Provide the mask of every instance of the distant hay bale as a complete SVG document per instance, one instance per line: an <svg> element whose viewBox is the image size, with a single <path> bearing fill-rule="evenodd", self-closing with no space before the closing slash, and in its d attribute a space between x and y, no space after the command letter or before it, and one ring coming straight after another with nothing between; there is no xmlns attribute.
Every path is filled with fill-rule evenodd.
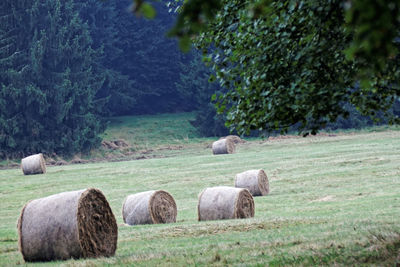
<svg viewBox="0 0 400 267"><path fill-rule="evenodd" d="M254 196L263 196L268 194L269 192L269 183L268 178L264 170L260 169L261 170L250 170L237 174L236 173L235 182L235 187L240 188L244 188L248 189L250 193Z"/></svg>
<svg viewBox="0 0 400 267"><path fill-rule="evenodd" d="M231 154L235 152L235 143L230 139L223 139L213 142L212 146L212 150L214 155L221 154Z"/></svg>
<svg viewBox="0 0 400 267"><path fill-rule="evenodd" d="M151 224L172 223L176 222L177 211L177 207L174 199L168 192L161 190L156 191L148 191L130 195L126 198L123 204L122 211L123 219L126 224L130 225Z"/></svg>
<svg viewBox="0 0 400 267"><path fill-rule="evenodd" d="M41 174L45 173L46 171L46 166L44 158L42 152L38 154L33 155L23 158L21 161L21 168L24 174L24 175Z"/></svg>
<svg viewBox="0 0 400 267"><path fill-rule="evenodd" d="M231 139L236 145L238 144L242 144L246 142L246 141L240 138L239 136L235 135L229 135L225 137L222 137L218 140L227 139Z"/></svg>
<svg viewBox="0 0 400 267"><path fill-rule="evenodd" d="M233 219L247 218L254 217L255 210L253 197L247 189L222 186L217 187L207 188L200 193L198 203L198 221L212 220Z"/></svg>
<svg viewBox="0 0 400 267"><path fill-rule="evenodd" d="M33 200L27 203L23 208L18 221L19 249L22 254L25 261L39 261L66 260L71 258L113 256L117 246L117 235L118 229L115 218L109 205L106 199L100 190L91 188L78 191L66 192L39 199Z"/></svg>

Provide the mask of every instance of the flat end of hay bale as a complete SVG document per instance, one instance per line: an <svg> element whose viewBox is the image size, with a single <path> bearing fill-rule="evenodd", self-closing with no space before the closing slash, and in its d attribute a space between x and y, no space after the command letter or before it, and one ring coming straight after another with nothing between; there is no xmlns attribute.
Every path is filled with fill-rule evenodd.
<svg viewBox="0 0 400 267"><path fill-rule="evenodd" d="M157 224L166 223L175 223L177 215L177 207L174 198L167 191L159 190L154 192L149 201L150 213L153 223Z"/></svg>
<svg viewBox="0 0 400 267"><path fill-rule="evenodd" d="M235 218L241 219L242 218L249 218L254 217L255 213L255 207L254 200L251 193L246 189L242 189L239 193L235 204Z"/></svg>
<svg viewBox="0 0 400 267"><path fill-rule="evenodd" d="M108 257L114 255L117 247L118 227L114 216L108 202L100 190L91 188L83 192L79 200L77 213L78 225L78 236L82 251L83 257L98 257L103 256Z"/></svg>

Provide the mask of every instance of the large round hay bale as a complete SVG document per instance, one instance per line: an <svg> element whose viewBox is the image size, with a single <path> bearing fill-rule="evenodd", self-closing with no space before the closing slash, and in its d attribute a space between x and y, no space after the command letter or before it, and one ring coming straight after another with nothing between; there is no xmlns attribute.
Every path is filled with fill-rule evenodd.
<svg viewBox="0 0 400 267"><path fill-rule="evenodd" d="M207 188L200 193L198 203L198 221L211 220L232 219L247 218L254 217L255 207L253 197L247 189L222 186L217 187Z"/></svg>
<svg viewBox="0 0 400 267"><path fill-rule="evenodd" d="M41 174L46 172L46 167L44 158L42 152L38 154L33 155L23 158L21 161L21 168L24 174L26 175L37 174Z"/></svg>
<svg viewBox="0 0 400 267"><path fill-rule="evenodd" d="M63 260L74 258L81 258L107 256L114 256L117 245L117 239L118 231L116 221L111 209L106 199L100 190L96 189L85 189L80 191L66 192L43 198L30 201L24 206L18 221L19 247L25 261L40 261Z"/></svg>
<svg viewBox="0 0 400 267"><path fill-rule="evenodd" d="M176 222L177 211L177 207L174 199L168 192L161 190L156 191L148 191L130 195L126 198L123 204L122 211L123 219L125 223L130 225L151 224L172 223Z"/></svg>
<svg viewBox="0 0 400 267"><path fill-rule="evenodd" d="M230 139L223 139L213 142L212 146L212 150L214 155L221 154L231 154L235 152L235 143Z"/></svg>
<svg viewBox="0 0 400 267"><path fill-rule="evenodd" d="M235 187L240 188L244 188L248 189L250 193L254 196L263 196L268 194L269 192L269 183L268 178L264 170L260 169L261 170L250 170L237 174L236 173L235 182Z"/></svg>

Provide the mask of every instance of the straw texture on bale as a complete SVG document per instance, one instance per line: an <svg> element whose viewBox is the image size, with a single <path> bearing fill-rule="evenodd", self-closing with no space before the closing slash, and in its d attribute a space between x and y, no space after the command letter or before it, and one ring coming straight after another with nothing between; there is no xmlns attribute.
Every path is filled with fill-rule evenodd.
<svg viewBox="0 0 400 267"><path fill-rule="evenodd" d="M268 178L265 172L261 169L262 170L251 170L240 173L236 175L235 180L235 187L240 188L244 188L248 189L250 193L254 196L263 196L268 194L269 192L269 183Z"/></svg>
<svg viewBox="0 0 400 267"><path fill-rule="evenodd" d="M27 175L38 174L42 174L46 172L46 167L44 158L42 152L38 154L33 155L23 158L21 161L21 168L24 174Z"/></svg>
<svg viewBox="0 0 400 267"><path fill-rule="evenodd" d="M235 152L235 143L230 139L223 139L213 142L212 146L212 150L214 155L221 154L231 154Z"/></svg>
<svg viewBox="0 0 400 267"><path fill-rule="evenodd" d="M242 144L247 142L239 137L240 136L234 135L227 135L229 136L222 137L218 140L227 139L231 139L234 143L235 144Z"/></svg>
<svg viewBox="0 0 400 267"><path fill-rule="evenodd" d="M82 258L106 256L114 256L117 245L117 239L118 231L116 221L111 209L106 199L100 190L96 189L85 189L85 190L66 192L39 199L33 200L27 203L23 208L18 221L19 249L25 261L40 261L63 260L74 258Z"/></svg>
<svg viewBox="0 0 400 267"><path fill-rule="evenodd" d="M161 190L156 191L151 191L143 192L131 195L128 196L123 203L122 212L124 222L129 225L152 224L171 223L175 223L177 214L177 207L174 199L168 192Z"/></svg>
<svg viewBox="0 0 400 267"><path fill-rule="evenodd" d="M200 193L198 203L198 221L212 220L233 219L247 218L254 217L255 209L253 197L247 189L222 186L217 187L207 188Z"/></svg>

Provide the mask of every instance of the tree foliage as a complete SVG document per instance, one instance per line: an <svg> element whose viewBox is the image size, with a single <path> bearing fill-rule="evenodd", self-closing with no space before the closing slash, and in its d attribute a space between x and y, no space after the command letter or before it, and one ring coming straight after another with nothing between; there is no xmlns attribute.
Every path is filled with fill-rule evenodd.
<svg viewBox="0 0 400 267"><path fill-rule="evenodd" d="M103 99L105 104L100 111L103 116L109 116L128 113L134 108L137 103L138 91L138 85L132 77L123 74L118 66L122 58L126 61L126 56L124 51L121 47L121 43L125 41L121 37L119 33L120 22L121 18L118 4L114 1L82 0L75 0L75 3L79 9L79 13L82 20L88 24L90 35L93 41L91 47L102 52L98 59L92 67L98 72L103 75L104 82L96 95L96 99Z"/></svg>
<svg viewBox="0 0 400 267"><path fill-rule="evenodd" d="M346 59L345 52L356 42L355 33L344 26L345 22L345 7L342 1L336 0L322 2L310 0L306 1L271 1L263 10L259 11L247 1L225 1L224 10L219 13L208 31L199 36L200 47L215 47L208 58L213 62L217 72L217 77L224 86L231 89L228 93L220 97L219 108L221 112L228 111L228 123L235 126L244 133L256 129L279 130L286 132L291 126L296 125L300 131L314 133L329 122L334 122L339 116L348 117L348 112L344 107L346 102L352 104L364 115L374 115L379 111L388 111L399 94L399 62L397 57L387 58L384 66L374 69L371 76L359 86L359 71L365 69L365 57ZM248 12L253 8L253 14Z"/></svg>
<svg viewBox="0 0 400 267"><path fill-rule="evenodd" d="M0 144L2 153L0 157L22 156L28 154L39 152L70 154L80 151L86 151L99 144L100 140L98 134L104 129L101 121L96 114L96 109L100 106L95 101L95 96L103 81L102 76L95 72L92 68L99 52L91 47L92 42L88 30L88 26L81 21L72 1L49 0L43 1L6 0L1 2L0 51L0 89Z"/></svg>
<svg viewBox="0 0 400 267"><path fill-rule="evenodd" d="M221 1L219 5L213 5L213 0L205 0L195 9L191 9L196 0L184 1L180 16L172 33L184 40L192 39L207 54L207 60L213 63L218 81L230 91L218 98L219 112L227 112L228 124L242 132L248 133L254 129L280 130L284 133L294 125L303 133L314 132L340 117L346 117L350 114L344 107L346 103L353 105L363 114L373 116L379 111L387 112L400 94L399 87L399 67L398 41L400 21L400 10L397 1L388 0L366 1L357 0L353 1L333 0L326 1L306 0L290 0L284 1L262 0L247 1L243 0ZM390 122L398 121L393 117Z"/></svg>
<svg viewBox="0 0 400 267"><path fill-rule="evenodd" d="M123 52L123 56L115 57L112 68L129 77L129 79L134 81L137 89L136 104L128 113L142 114L179 111L180 104L180 97L174 83L179 80L179 75L184 67L181 63L188 63L190 56L183 54L176 45L176 41L166 37L167 30L172 26L175 19L175 15L168 12L168 8L164 5L160 3L154 6L158 16L151 20L133 17L131 12L126 11L132 0L124 0L117 3L118 16L116 28L118 42L115 46Z"/></svg>
<svg viewBox="0 0 400 267"><path fill-rule="evenodd" d="M60 1L40 0L7 0L0 3L0 132L1 157L16 157L37 152L68 154L89 150L99 144L99 135L105 127L100 116L106 116L188 110L179 104L185 100L178 91L175 84L189 56L181 54L174 41L166 38L166 31L172 24L174 17L163 4L155 7L159 15L156 19L150 22L133 18L128 9L130 0L121 1L75 0Z"/></svg>
<svg viewBox="0 0 400 267"><path fill-rule="evenodd" d="M229 130L225 125L225 120L223 116L217 113L215 107L210 101L213 94L222 90L217 83L210 83L209 78L212 73L211 69L205 65L202 59L201 53L197 52L193 52L191 61L182 68L179 81L176 83L176 87L179 93L181 106L185 111L196 111L196 116L195 120L191 121L191 124L196 127L199 133L203 136L221 136L229 134Z"/></svg>

